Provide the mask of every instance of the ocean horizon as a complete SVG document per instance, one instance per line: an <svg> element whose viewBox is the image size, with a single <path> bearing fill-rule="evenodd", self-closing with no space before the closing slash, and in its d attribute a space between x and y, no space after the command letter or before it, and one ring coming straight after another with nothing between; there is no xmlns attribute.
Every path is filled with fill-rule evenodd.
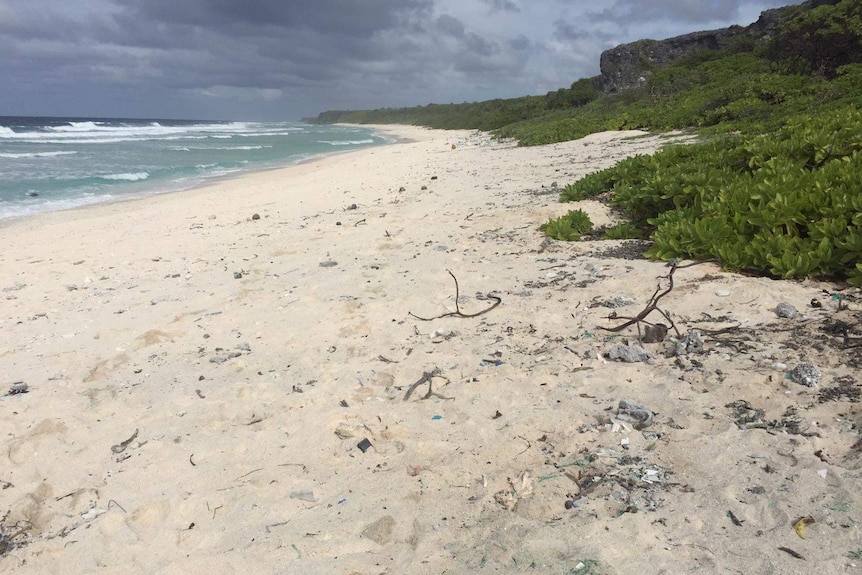
<svg viewBox="0 0 862 575"><path fill-rule="evenodd" d="M389 140L366 128L347 126L315 125L298 122L256 122L102 118L0 117L0 220L127 198L191 189L211 180L245 172L287 166L323 154L384 144Z"/></svg>

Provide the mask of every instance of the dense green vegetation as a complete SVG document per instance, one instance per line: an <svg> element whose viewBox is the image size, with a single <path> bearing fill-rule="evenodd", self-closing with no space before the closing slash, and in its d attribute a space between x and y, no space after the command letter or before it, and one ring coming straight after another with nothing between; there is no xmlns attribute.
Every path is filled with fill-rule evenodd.
<svg viewBox="0 0 862 575"><path fill-rule="evenodd" d="M561 201L576 201L610 192L612 201L631 221L620 224L608 237L634 237L649 234L654 243L646 255L655 258L716 259L727 270L758 272L784 278L823 275L839 276L862 287L862 111L848 109L838 112L817 112L793 118L786 127L767 135L722 135L692 146L672 146L650 156L636 156L563 188ZM569 227L570 213L545 225L546 233Z"/></svg>
<svg viewBox="0 0 862 575"><path fill-rule="evenodd" d="M521 145L534 145L576 139L597 131L636 128L658 130L696 128L712 133L737 131L760 133L781 127L788 116L804 112L815 106L821 109L836 109L862 103L862 71L846 65L862 61L862 1L844 0L807 10L797 7L788 7L788 16L767 41L759 43L743 36L723 51L701 51L675 63L672 67L654 70L645 86L616 94L597 94L592 79L580 79L570 86L544 95L458 104L431 104L424 106L357 111L329 111L318 115L317 122L392 123L423 125L436 128L466 128L494 131L500 136L518 139Z"/></svg>
<svg viewBox="0 0 862 575"><path fill-rule="evenodd" d="M603 231L611 239L649 237L654 243L646 255L656 258L716 259L727 270L751 271L786 278L826 274L862 286L862 111L862 0L843 0L815 7L789 7L777 28L762 43L742 39L723 51L700 51L666 68L653 70L646 85L617 94L597 94L590 79L546 95L478 103L356 112L322 113L320 121L405 123L444 128L475 128L518 139L522 146L576 139L597 131L623 129L698 129L702 144L671 147L653 155L630 158L609 169L585 177L561 190L561 201L572 203L606 193L628 219ZM548 236L563 240L578 240L593 229L583 210L574 210L541 226Z"/></svg>
<svg viewBox="0 0 862 575"><path fill-rule="evenodd" d="M583 235L592 230L593 224L587 213L580 209L574 211L570 211L565 215L555 219L551 219L539 228L550 237L564 241L578 241Z"/></svg>

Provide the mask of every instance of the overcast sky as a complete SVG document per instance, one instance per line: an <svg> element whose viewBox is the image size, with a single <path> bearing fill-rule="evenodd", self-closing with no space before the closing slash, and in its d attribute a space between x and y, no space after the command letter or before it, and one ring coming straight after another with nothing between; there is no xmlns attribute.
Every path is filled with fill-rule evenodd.
<svg viewBox="0 0 862 575"><path fill-rule="evenodd" d="M694 31L754 22L762 10L794 2L790 0L149 0L0 0L0 115L86 116L258 120L293 120L329 109L352 109L470 101L545 93L599 73L600 52L616 45L644 38L660 39Z"/></svg>

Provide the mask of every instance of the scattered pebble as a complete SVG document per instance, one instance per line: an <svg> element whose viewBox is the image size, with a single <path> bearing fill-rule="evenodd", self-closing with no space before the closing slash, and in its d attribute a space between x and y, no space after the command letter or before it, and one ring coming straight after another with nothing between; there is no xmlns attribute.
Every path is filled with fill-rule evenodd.
<svg viewBox="0 0 862 575"><path fill-rule="evenodd" d="M715 291L715 295L719 297L727 297L730 295L730 291L725 289L719 289Z"/></svg>
<svg viewBox="0 0 862 575"><path fill-rule="evenodd" d="M604 307L613 309L630 305L634 304L635 300L631 298L624 295L617 295L613 297L608 299L601 302L600 305Z"/></svg>
<svg viewBox="0 0 862 575"><path fill-rule="evenodd" d="M29 392L29 387L26 382L20 381L21 382L16 382L11 385L7 395L15 395L27 393Z"/></svg>
<svg viewBox="0 0 862 575"><path fill-rule="evenodd" d="M643 362L652 359L652 355L642 348L638 346L634 346L617 344L612 347L607 353L607 357L612 360L620 361L628 363Z"/></svg>
<svg viewBox="0 0 862 575"><path fill-rule="evenodd" d="M785 302L777 304L775 311L776 315L780 318L791 319L795 318L798 312L796 308L790 304Z"/></svg>
<svg viewBox="0 0 862 575"><path fill-rule="evenodd" d="M334 267L338 265L337 262L331 260L327 260L327 261L320 262L319 266L325 268Z"/></svg>
<svg viewBox="0 0 862 575"><path fill-rule="evenodd" d="M260 215L256 213L251 216L252 221L253 220L260 220Z"/></svg>
<svg viewBox="0 0 862 575"><path fill-rule="evenodd" d="M637 404L633 400L620 400L617 411L617 418L621 420L632 424L635 429L640 430L645 428L652 424L654 416L653 412L647 408Z"/></svg>
<svg viewBox="0 0 862 575"><path fill-rule="evenodd" d="M808 387L814 387L818 385L821 377L821 371L814 365L807 363L801 363L789 372L789 377L795 382Z"/></svg>

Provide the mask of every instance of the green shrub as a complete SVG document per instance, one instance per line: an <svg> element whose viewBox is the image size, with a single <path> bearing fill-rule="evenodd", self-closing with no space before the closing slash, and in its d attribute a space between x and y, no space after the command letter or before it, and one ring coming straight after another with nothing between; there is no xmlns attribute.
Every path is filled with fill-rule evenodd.
<svg viewBox="0 0 862 575"><path fill-rule="evenodd" d="M558 240L567 241L577 241L585 234L592 230L593 224L587 213L580 209L576 211L571 211L557 219L550 218L546 224L539 227L547 236Z"/></svg>
<svg viewBox="0 0 862 575"><path fill-rule="evenodd" d="M644 239L644 232L634 224L628 221L622 221L605 229L605 238L611 240L634 239Z"/></svg>

